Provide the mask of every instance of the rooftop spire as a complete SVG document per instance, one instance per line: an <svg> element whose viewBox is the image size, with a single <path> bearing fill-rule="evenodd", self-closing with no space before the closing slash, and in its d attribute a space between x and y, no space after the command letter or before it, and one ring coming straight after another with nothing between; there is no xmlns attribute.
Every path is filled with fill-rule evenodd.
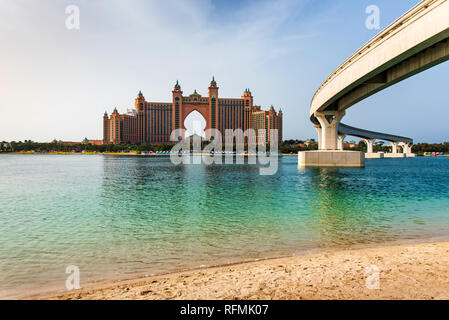
<svg viewBox="0 0 449 320"><path fill-rule="evenodd" d="M217 87L217 84L213 75L211 82L210 83L210 87L215 88Z"/></svg>

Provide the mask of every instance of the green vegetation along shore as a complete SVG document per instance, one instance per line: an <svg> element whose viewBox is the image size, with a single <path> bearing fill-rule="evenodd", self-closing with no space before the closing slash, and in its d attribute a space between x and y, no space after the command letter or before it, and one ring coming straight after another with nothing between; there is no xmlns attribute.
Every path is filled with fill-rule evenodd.
<svg viewBox="0 0 449 320"><path fill-rule="evenodd" d="M4 141L0 142L0 152L6 153L13 152L32 153L30 152L43 153L101 153L132 153L139 154L143 152L147 152L170 151L174 144L108 144L96 145L88 143L67 143L55 141L47 143L37 142L29 140L24 141L14 141L8 142ZM279 152L285 154L296 153L300 151L317 150L317 144L313 139L308 141L296 140L285 140L279 147ZM427 152L438 152L449 153L449 141L442 143L420 143L413 145L412 152L419 154L423 154ZM358 143L351 143L344 149L353 150L366 151L366 145L362 140ZM374 147L374 152L390 152L390 146L377 143ZM206 144L204 142L203 148Z"/></svg>

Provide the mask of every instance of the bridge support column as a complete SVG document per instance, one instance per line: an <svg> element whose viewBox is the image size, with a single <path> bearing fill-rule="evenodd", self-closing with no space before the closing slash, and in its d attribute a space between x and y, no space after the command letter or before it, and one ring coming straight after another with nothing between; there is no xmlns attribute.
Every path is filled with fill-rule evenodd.
<svg viewBox="0 0 449 320"><path fill-rule="evenodd" d="M383 158L385 154L381 153L374 153L373 148L373 146L375 139L364 139L365 142L367 146L367 151L365 154L365 158L368 159L376 159Z"/></svg>
<svg viewBox="0 0 449 320"><path fill-rule="evenodd" d="M406 154L407 152L407 145L404 143L400 143L398 144L402 149L402 153Z"/></svg>
<svg viewBox="0 0 449 320"><path fill-rule="evenodd" d="M338 129L341 118L345 115L345 111L327 111L323 112L316 112L315 115L320 125L315 125L319 135L319 151L304 151L298 153L298 166L303 167L365 167L365 160L364 153L359 151L349 151L341 150L337 141L338 135ZM343 141L344 137L340 140Z"/></svg>
<svg viewBox="0 0 449 320"><path fill-rule="evenodd" d="M405 157L405 153L400 153L398 152L398 148L399 142L392 142L394 141L390 142L390 143L392 147L392 152L390 153L385 153L384 156L386 158L403 158Z"/></svg>
<svg viewBox="0 0 449 320"><path fill-rule="evenodd" d="M373 150L373 146L375 139L364 139L365 142L367 146L367 153L374 153Z"/></svg>
<svg viewBox="0 0 449 320"><path fill-rule="evenodd" d="M337 150L338 126L342 118L345 114L345 111L327 111L323 112L316 112L315 116L319 122L321 127L321 131L320 142L321 146L320 150Z"/></svg>
<svg viewBox="0 0 449 320"><path fill-rule="evenodd" d="M317 130L318 136L318 149L320 150L322 149L321 144L322 138L321 140L322 131L321 126L318 124L314 124L315 129Z"/></svg>
<svg viewBox="0 0 449 320"><path fill-rule="evenodd" d="M408 144L403 144L403 153L410 154L412 153L411 146L411 144L407 143Z"/></svg>
<svg viewBox="0 0 449 320"><path fill-rule="evenodd" d="M412 153L412 144L410 143L400 143L399 145L402 147L403 151L402 153L405 154L405 157L416 157L416 154Z"/></svg>
<svg viewBox="0 0 449 320"><path fill-rule="evenodd" d="M392 147L392 152L393 154L397 154L398 152L398 147L397 149L398 145L398 142L390 142Z"/></svg>
<svg viewBox="0 0 449 320"><path fill-rule="evenodd" d="M338 150L344 150L344 140L346 136L347 135L341 134L343 135L339 135L337 145L338 143Z"/></svg>

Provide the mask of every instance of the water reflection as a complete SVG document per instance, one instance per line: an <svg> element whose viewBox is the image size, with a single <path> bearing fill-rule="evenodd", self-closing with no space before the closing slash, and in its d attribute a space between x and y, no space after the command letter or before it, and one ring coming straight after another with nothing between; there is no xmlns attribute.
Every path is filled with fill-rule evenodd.
<svg viewBox="0 0 449 320"><path fill-rule="evenodd" d="M281 159L279 172L272 176L259 176L258 165L217 165L187 164L173 165L167 157L105 157L103 166L104 172L103 180L102 203L105 214L104 222L119 239L123 234L146 239L158 248L162 256L167 252L188 250L204 256L212 256L226 251L230 254L235 251L235 246L245 242L246 251L257 252L261 245L283 248L306 243L323 246L392 240L402 237L407 230L402 230L397 223L401 221L407 225L414 224L416 230L424 230L426 225L419 213L407 212L409 205L398 199L409 199L415 197L416 189L404 184L396 174L388 177L377 172L378 168L354 169L319 168L298 170L293 161Z"/></svg>
<svg viewBox="0 0 449 320"><path fill-rule="evenodd" d="M277 199L269 194L269 188L281 190L281 180L271 177L260 177L258 167L253 165L206 165L184 164L174 165L166 158L141 158L131 159L120 157L111 157L104 160L104 171L102 203L108 218L106 222L117 240L125 235L146 239L153 248L148 260L166 259L180 253L184 255L189 252L194 260L201 256L208 259L215 256L228 257L235 255L236 246L246 243L248 247L240 253L244 255L261 251L260 244L269 242L272 235L277 235L282 226L276 224L276 217L280 214L274 211L272 217L266 214L267 209L271 213L270 204L264 199L269 199L271 203Z"/></svg>
<svg viewBox="0 0 449 320"><path fill-rule="evenodd" d="M329 242L337 244L346 244L393 240L397 238L397 235L391 233L388 224L392 219L387 216L382 216L381 206L373 205L366 196L371 190L361 183L354 174L354 170L361 170L359 169L315 168L309 170L311 178L310 182L310 186L314 191L315 196L310 203L311 211L314 218L312 223L320 235L318 242L322 245L329 245ZM383 219L383 224L379 224L379 219Z"/></svg>
<svg viewBox="0 0 449 320"><path fill-rule="evenodd" d="M272 176L260 176L258 165L173 165L168 157L90 156L0 155L0 194L2 206L0 217L0 264L2 288L13 288L26 284L34 283L38 286L54 281L63 285L65 278L64 270L67 265L75 264L79 266L85 279L139 272L149 273L214 263L226 262L320 246L415 238L449 234L449 158L385 159L367 162L366 169L314 169L298 170L296 157L280 157L278 172Z"/></svg>

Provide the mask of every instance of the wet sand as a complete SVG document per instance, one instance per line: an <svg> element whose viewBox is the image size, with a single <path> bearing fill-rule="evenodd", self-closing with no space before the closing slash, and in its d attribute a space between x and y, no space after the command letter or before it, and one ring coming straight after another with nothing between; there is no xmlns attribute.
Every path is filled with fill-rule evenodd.
<svg viewBox="0 0 449 320"><path fill-rule="evenodd" d="M58 294L29 296L28 299L449 299L449 241L436 242L392 244L369 247L341 249L326 249L304 253L296 256L250 262L232 265L206 268L132 280L118 281ZM376 267L379 273L376 277Z"/></svg>

